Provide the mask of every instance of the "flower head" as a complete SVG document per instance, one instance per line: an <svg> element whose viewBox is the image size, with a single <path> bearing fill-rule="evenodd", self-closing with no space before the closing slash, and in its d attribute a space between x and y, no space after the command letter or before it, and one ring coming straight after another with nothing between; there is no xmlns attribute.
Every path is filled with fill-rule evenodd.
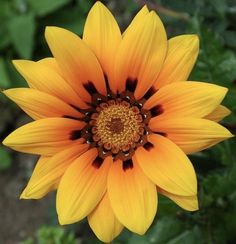
<svg viewBox="0 0 236 244"><path fill-rule="evenodd" d="M83 39L64 29L56 27L46 27L45 36L53 56L36 62L21 60L14 61L14 65L27 81L30 88L17 88L4 91L5 95L17 103L34 121L19 128L10 134L2 143L18 151L41 155L31 178L21 197L25 199L32 198L37 199L42 197L50 191L57 189L56 206L60 224L71 224L88 216L88 222L98 238L105 242L109 242L119 234L124 227L138 234L144 234L151 224L156 214L159 193L168 197L186 210L193 211L198 209L196 176L193 167L186 154L198 152L232 136L229 131L216 122L229 114L229 110L220 104L227 92L227 88L196 81L186 81L196 60L199 47L197 35L181 35L168 40L162 23L156 13L143 7L122 35L113 16L102 3L96 2L90 11L84 29Z"/></svg>

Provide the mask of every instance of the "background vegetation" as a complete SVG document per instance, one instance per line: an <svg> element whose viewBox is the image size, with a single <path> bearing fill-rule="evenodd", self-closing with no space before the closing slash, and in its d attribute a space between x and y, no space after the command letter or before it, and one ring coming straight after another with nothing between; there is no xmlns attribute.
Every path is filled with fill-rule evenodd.
<svg viewBox="0 0 236 244"><path fill-rule="evenodd" d="M197 172L199 184L199 194L200 210L193 213L186 212L164 197L159 199L158 216L151 228L145 236L141 237L126 231L113 243L144 244L152 243L161 244L196 244L235 243L236 237L236 141L232 139L218 145L211 149L191 156L192 161ZM145 3L158 12L166 26L169 37L179 34L190 33L196 33L200 36L201 49L198 61L190 79L210 82L229 87L229 92L224 102L232 111L232 115L222 122L234 133L236 128L236 44L236 0L181 0L177 1L165 0L152 0L148 1L136 0L108 0L104 3L112 10L123 30L137 11ZM0 243L14 244L20 242L24 244L36 243L43 244L50 244L99 243L89 229L86 221L66 228L58 226L57 220L54 208L54 194L36 203L32 201L21 201L17 199L31 173L35 159L28 155L20 155L1 146L0 148ZM50 54L44 38L44 30L46 25L52 25L64 27L81 35L86 15L94 1L80 0L0 0L0 85L2 89L14 87L26 86L25 82L14 69L11 62L12 59L28 59L37 60ZM0 100L0 135L2 139L14 129L29 119L13 104L1 95Z"/></svg>

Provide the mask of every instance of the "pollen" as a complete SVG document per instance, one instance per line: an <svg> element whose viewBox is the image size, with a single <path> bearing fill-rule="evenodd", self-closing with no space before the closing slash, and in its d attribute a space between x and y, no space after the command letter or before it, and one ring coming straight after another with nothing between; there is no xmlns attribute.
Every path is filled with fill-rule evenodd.
<svg viewBox="0 0 236 244"><path fill-rule="evenodd" d="M143 126L142 121L142 117L139 112L139 109L136 109L136 107L129 106L129 103L116 103L118 104L104 106L105 104L101 107L105 107L100 112L96 120L95 130L96 132L94 136L100 139L100 140L104 146L110 148L114 151L120 150L124 151L130 148L139 138L139 133Z"/></svg>

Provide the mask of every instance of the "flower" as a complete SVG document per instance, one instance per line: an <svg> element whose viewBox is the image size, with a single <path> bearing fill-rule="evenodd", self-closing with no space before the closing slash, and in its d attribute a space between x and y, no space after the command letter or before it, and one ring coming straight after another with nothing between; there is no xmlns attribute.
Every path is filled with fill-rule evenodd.
<svg viewBox="0 0 236 244"><path fill-rule="evenodd" d="M156 13L143 7L123 34L109 10L101 2L96 2L88 14L82 39L67 30L56 27L47 27L45 34L47 42L53 54L53 58L48 58L35 62L23 60L13 61L14 65L26 80L31 88L17 88L4 91L5 95L15 102L30 116L35 120L15 130L4 140L3 144L21 152L41 155L31 178L21 197L25 199L39 199L51 191L57 189L56 206L60 224L70 224L87 217L91 227L99 239L105 242L111 242L125 227L138 234L144 234L151 224L156 214L158 202L157 193L165 195L186 210L193 211L198 209L197 190L197 182L194 169L186 154L198 152L232 136L229 131L216 122L229 114L229 110L220 104L227 93L227 89L216 85L193 81L186 82L197 57L199 48L198 39L196 35L181 35L168 40L162 23Z"/></svg>

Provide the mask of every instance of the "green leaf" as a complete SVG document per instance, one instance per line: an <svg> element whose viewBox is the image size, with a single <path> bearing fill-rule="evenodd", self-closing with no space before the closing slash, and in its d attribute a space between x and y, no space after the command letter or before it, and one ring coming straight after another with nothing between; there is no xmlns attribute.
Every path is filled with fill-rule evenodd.
<svg viewBox="0 0 236 244"><path fill-rule="evenodd" d="M182 233L176 237L171 240L166 243L168 244L202 244L206 242L201 238L201 233L198 227L196 226L191 230L187 230Z"/></svg>
<svg viewBox="0 0 236 244"><path fill-rule="evenodd" d="M55 11L63 6L69 2L71 1L69 0L39 0L41 1L33 0L28 0L30 6L36 15L40 16L44 16L50 13Z"/></svg>
<svg viewBox="0 0 236 244"><path fill-rule="evenodd" d="M10 87L11 83L9 78L8 73L6 69L5 63L3 59L4 58L0 58L0 88L6 88Z"/></svg>
<svg viewBox="0 0 236 244"><path fill-rule="evenodd" d="M191 76L190 80L195 80L206 81L219 84L218 85L229 87L233 84L232 83L236 76L236 58L234 53L230 49L225 49L223 41L217 34L202 26L198 23L197 25L195 22L195 30L199 33L200 37L200 45L201 49L199 57L196 65Z"/></svg>
<svg viewBox="0 0 236 244"><path fill-rule="evenodd" d="M180 233L183 228L183 224L177 218L171 217L162 217L164 218L157 219L157 220L156 224L152 227L148 233L148 238L150 243L163 244L165 244L170 240Z"/></svg>
<svg viewBox="0 0 236 244"><path fill-rule="evenodd" d="M2 147L0 147L0 171L6 170L10 168L12 161L11 157L8 151L6 150Z"/></svg>
<svg viewBox="0 0 236 244"><path fill-rule="evenodd" d="M34 42L35 24L35 19L34 15L30 13L31 14L28 14L17 16L13 18L9 21L7 26L11 41L15 49L20 57L23 58L28 59L32 57L32 54L34 46Z"/></svg>

